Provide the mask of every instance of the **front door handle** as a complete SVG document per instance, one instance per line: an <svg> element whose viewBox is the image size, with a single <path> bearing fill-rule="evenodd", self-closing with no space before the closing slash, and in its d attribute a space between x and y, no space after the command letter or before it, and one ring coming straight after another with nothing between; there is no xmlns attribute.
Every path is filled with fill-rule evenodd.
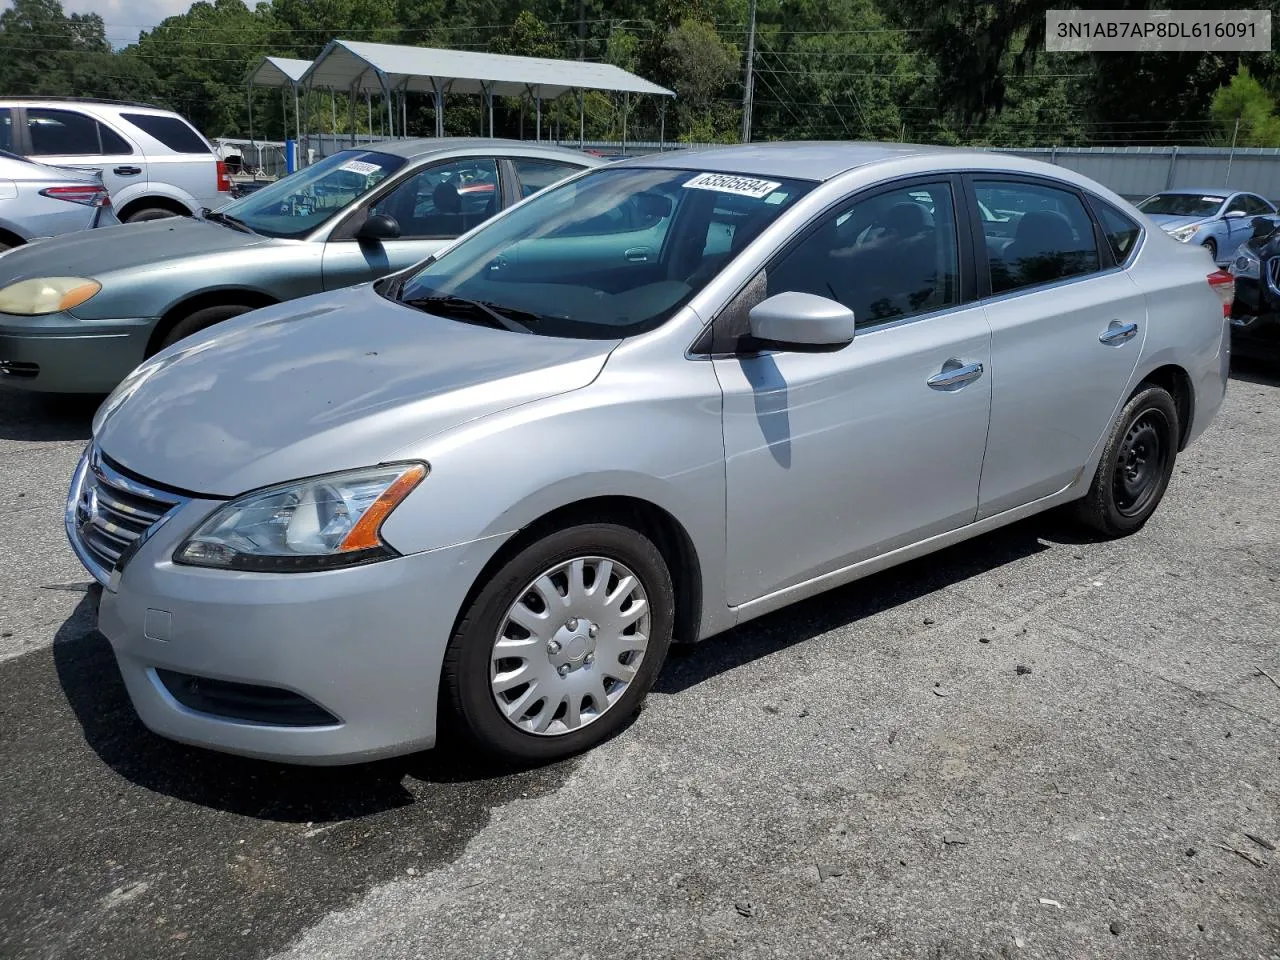
<svg viewBox="0 0 1280 960"><path fill-rule="evenodd" d="M629 248L623 253L626 261L640 263L649 261L651 250L647 247L639 246Z"/></svg>
<svg viewBox="0 0 1280 960"><path fill-rule="evenodd" d="M966 364L952 357L944 364L941 371L929 378L926 382L929 387L939 390L950 390L964 385L981 377L984 371L983 364L978 362Z"/></svg>
<svg viewBox="0 0 1280 960"><path fill-rule="evenodd" d="M141 174L143 170L139 167L133 166L118 166L113 169L113 171L116 175L125 176L135 176Z"/></svg>
<svg viewBox="0 0 1280 960"><path fill-rule="evenodd" d="M1106 331L1099 336L1099 341L1104 344L1115 345L1121 345L1130 340L1137 334L1138 328L1137 323L1123 323L1118 320L1113 320Z"/></svg>

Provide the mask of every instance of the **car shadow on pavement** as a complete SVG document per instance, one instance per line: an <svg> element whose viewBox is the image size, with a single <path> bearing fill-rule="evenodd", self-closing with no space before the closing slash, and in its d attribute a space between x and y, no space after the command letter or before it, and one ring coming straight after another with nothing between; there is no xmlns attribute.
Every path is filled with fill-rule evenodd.
<svg viewBox="0 0 1280 960"><path fill-rule="evenodd" d="M27 393L0 386L0 440L34 441L38 442L80 440L89 440L93 416L104 397L93 395Z"/></svg>
<svg viewBox="0 0 1280 960"><path fill-rule="evenodd" d="M856 622L1010 563L1050 549L1050 544L1071 545L1093 542L1097 539L1056 511L1025 520L973 540L889 569L767 615L700 643L675 645L654 689L663 694L680 693L713 677L849 624Z"/></svg>
<svg viewBox="0 0 1280 960"><path fill-rule="evenodd" d="M1260 357L1236 355L1232 357L1230 375L1231 379L1265 386L1280 387L1280 359L1268 360Z"/></svg>
<svg viewBox="0 0 1280 960"><path fill-rule="evenodd" d="M333 767L296 766L223 754L170 741L149 731L134 712L108 640L96 630L96 600L91 592L79 605L54 637L53 656L59 682L87 742L100 760L125 779L150 791L224 811L271 821L322 824L359 818L413 804L418 800L411 788L413 779L428 785L463 786L484 781L509 782L515 790L535 788L523 780L558 781L567 776L573 761L537 771L480 762L473 756L457 756L438 750L361 764Z"/></svg>

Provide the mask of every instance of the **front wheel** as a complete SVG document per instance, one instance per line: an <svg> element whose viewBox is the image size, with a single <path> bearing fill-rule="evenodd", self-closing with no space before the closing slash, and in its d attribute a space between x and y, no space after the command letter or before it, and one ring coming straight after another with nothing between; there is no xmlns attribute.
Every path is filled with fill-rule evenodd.
<svg viewBox="0 0 1280 960"><path fill-rule="evenodd" d="M1208 252L1212 260L1216 263L1218 259L1218 251L1216 241L1211 238L1205 241L1203 245Z"/></svg>
<svg viewBox="0 0 1280 960"><path fill-rule="evenodd" d="M1109 537L1119 537L1139 530L1155 511L1165 493L1174 468L1180 428L1176 406L1168 391L1148 383L1125 405L1113 427L1088 494L1077 505L1077 516L1086 525Z"/></svg>
<svg viewBox="0 0 1280 960"><path fill-rule="evenodd" d="M674 591L668 567L652 540L637 531L611 523L591 523L554 532L519 552L480 590L461 621L446 653L442 688L456 731L465 739L504 760L539 764L571 755L605 741L631 718L652 686L670 644L674 619Z"/></svg>

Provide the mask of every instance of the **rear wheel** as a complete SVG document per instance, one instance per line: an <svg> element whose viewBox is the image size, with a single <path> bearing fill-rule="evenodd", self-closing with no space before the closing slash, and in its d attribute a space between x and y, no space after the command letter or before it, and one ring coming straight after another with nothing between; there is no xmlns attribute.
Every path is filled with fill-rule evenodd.
<svg viewBox="0 0 1280 960"><path fill-rule="evenodd" d="M555 532L520 551L479 591L452 638L446 655L442 689L456 734L504 760L526 763L547 762L577 753L609 738L632 717L655 680L670 643L674 619L674 591L669 570L654 543L635 530L611 523L592 523Z"/></svg>
<svg viewBox="0 0 1280 960"><path fill-rule="evenodd" d="M255 308L242 304L228 304L208 307L195 311L178 321L163 339L157 349L163 349L197 332L220 322L250 311Z"/></svg>
<svg viewBox="0 0 1280 960"><path fill-rule="evenodd" d="M177 217L182 215L170 209L161 207L144 207L129 214L124 223L135 223Z"/></svg>
<svg viewBox="0 0 1280 960"><path fill-rule="evenodd" d="M1113 427L1088 494L1077 505L1077 515L1082 522L1107 536L1119 537L1140 529L1155 511L1165 492L1174 468L1180 427L1175 402L1164 388L1147 384L1125 406Z"/></svg>

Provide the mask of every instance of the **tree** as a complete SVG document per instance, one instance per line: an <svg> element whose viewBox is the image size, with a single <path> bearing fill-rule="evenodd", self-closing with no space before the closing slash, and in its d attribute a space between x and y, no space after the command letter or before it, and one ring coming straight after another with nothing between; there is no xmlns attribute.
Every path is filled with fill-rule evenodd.
<svg viewBox="0 0 1280 960"><path fill-rule="evenodd" d="M1246 67L1241 66L1228 84L1218 89L1214 95L1210 107L1210 116L1217 122L1223 142L1247 146L1270 147L1280 146L1280 118L1276 114L1276 102L1250 73Z"/></svg>
<svg viewBox="0 0 1280 960"><path fill-rule="evenodd" d="M717 99L724 91L725 86L736 78L741 60L738 48L722 40L712 25L699 20L685 20L667 32L664 46L666 67L670 84L677 94L677 110L684 138L688 140L713 140L736 121L737 110L726 116L727 111L717 110Z"/></svg>
<svg viewBox="0 0 1280 960"><path fill-rule="evenodd" d="M110 55L111 49L106 40L103 19L96 14L75 14L67 16L58 0L15 0L14 5L0 13L0 92L6 95L77 95L89 92L76 86L74 77L76 64Z"/></svg>

